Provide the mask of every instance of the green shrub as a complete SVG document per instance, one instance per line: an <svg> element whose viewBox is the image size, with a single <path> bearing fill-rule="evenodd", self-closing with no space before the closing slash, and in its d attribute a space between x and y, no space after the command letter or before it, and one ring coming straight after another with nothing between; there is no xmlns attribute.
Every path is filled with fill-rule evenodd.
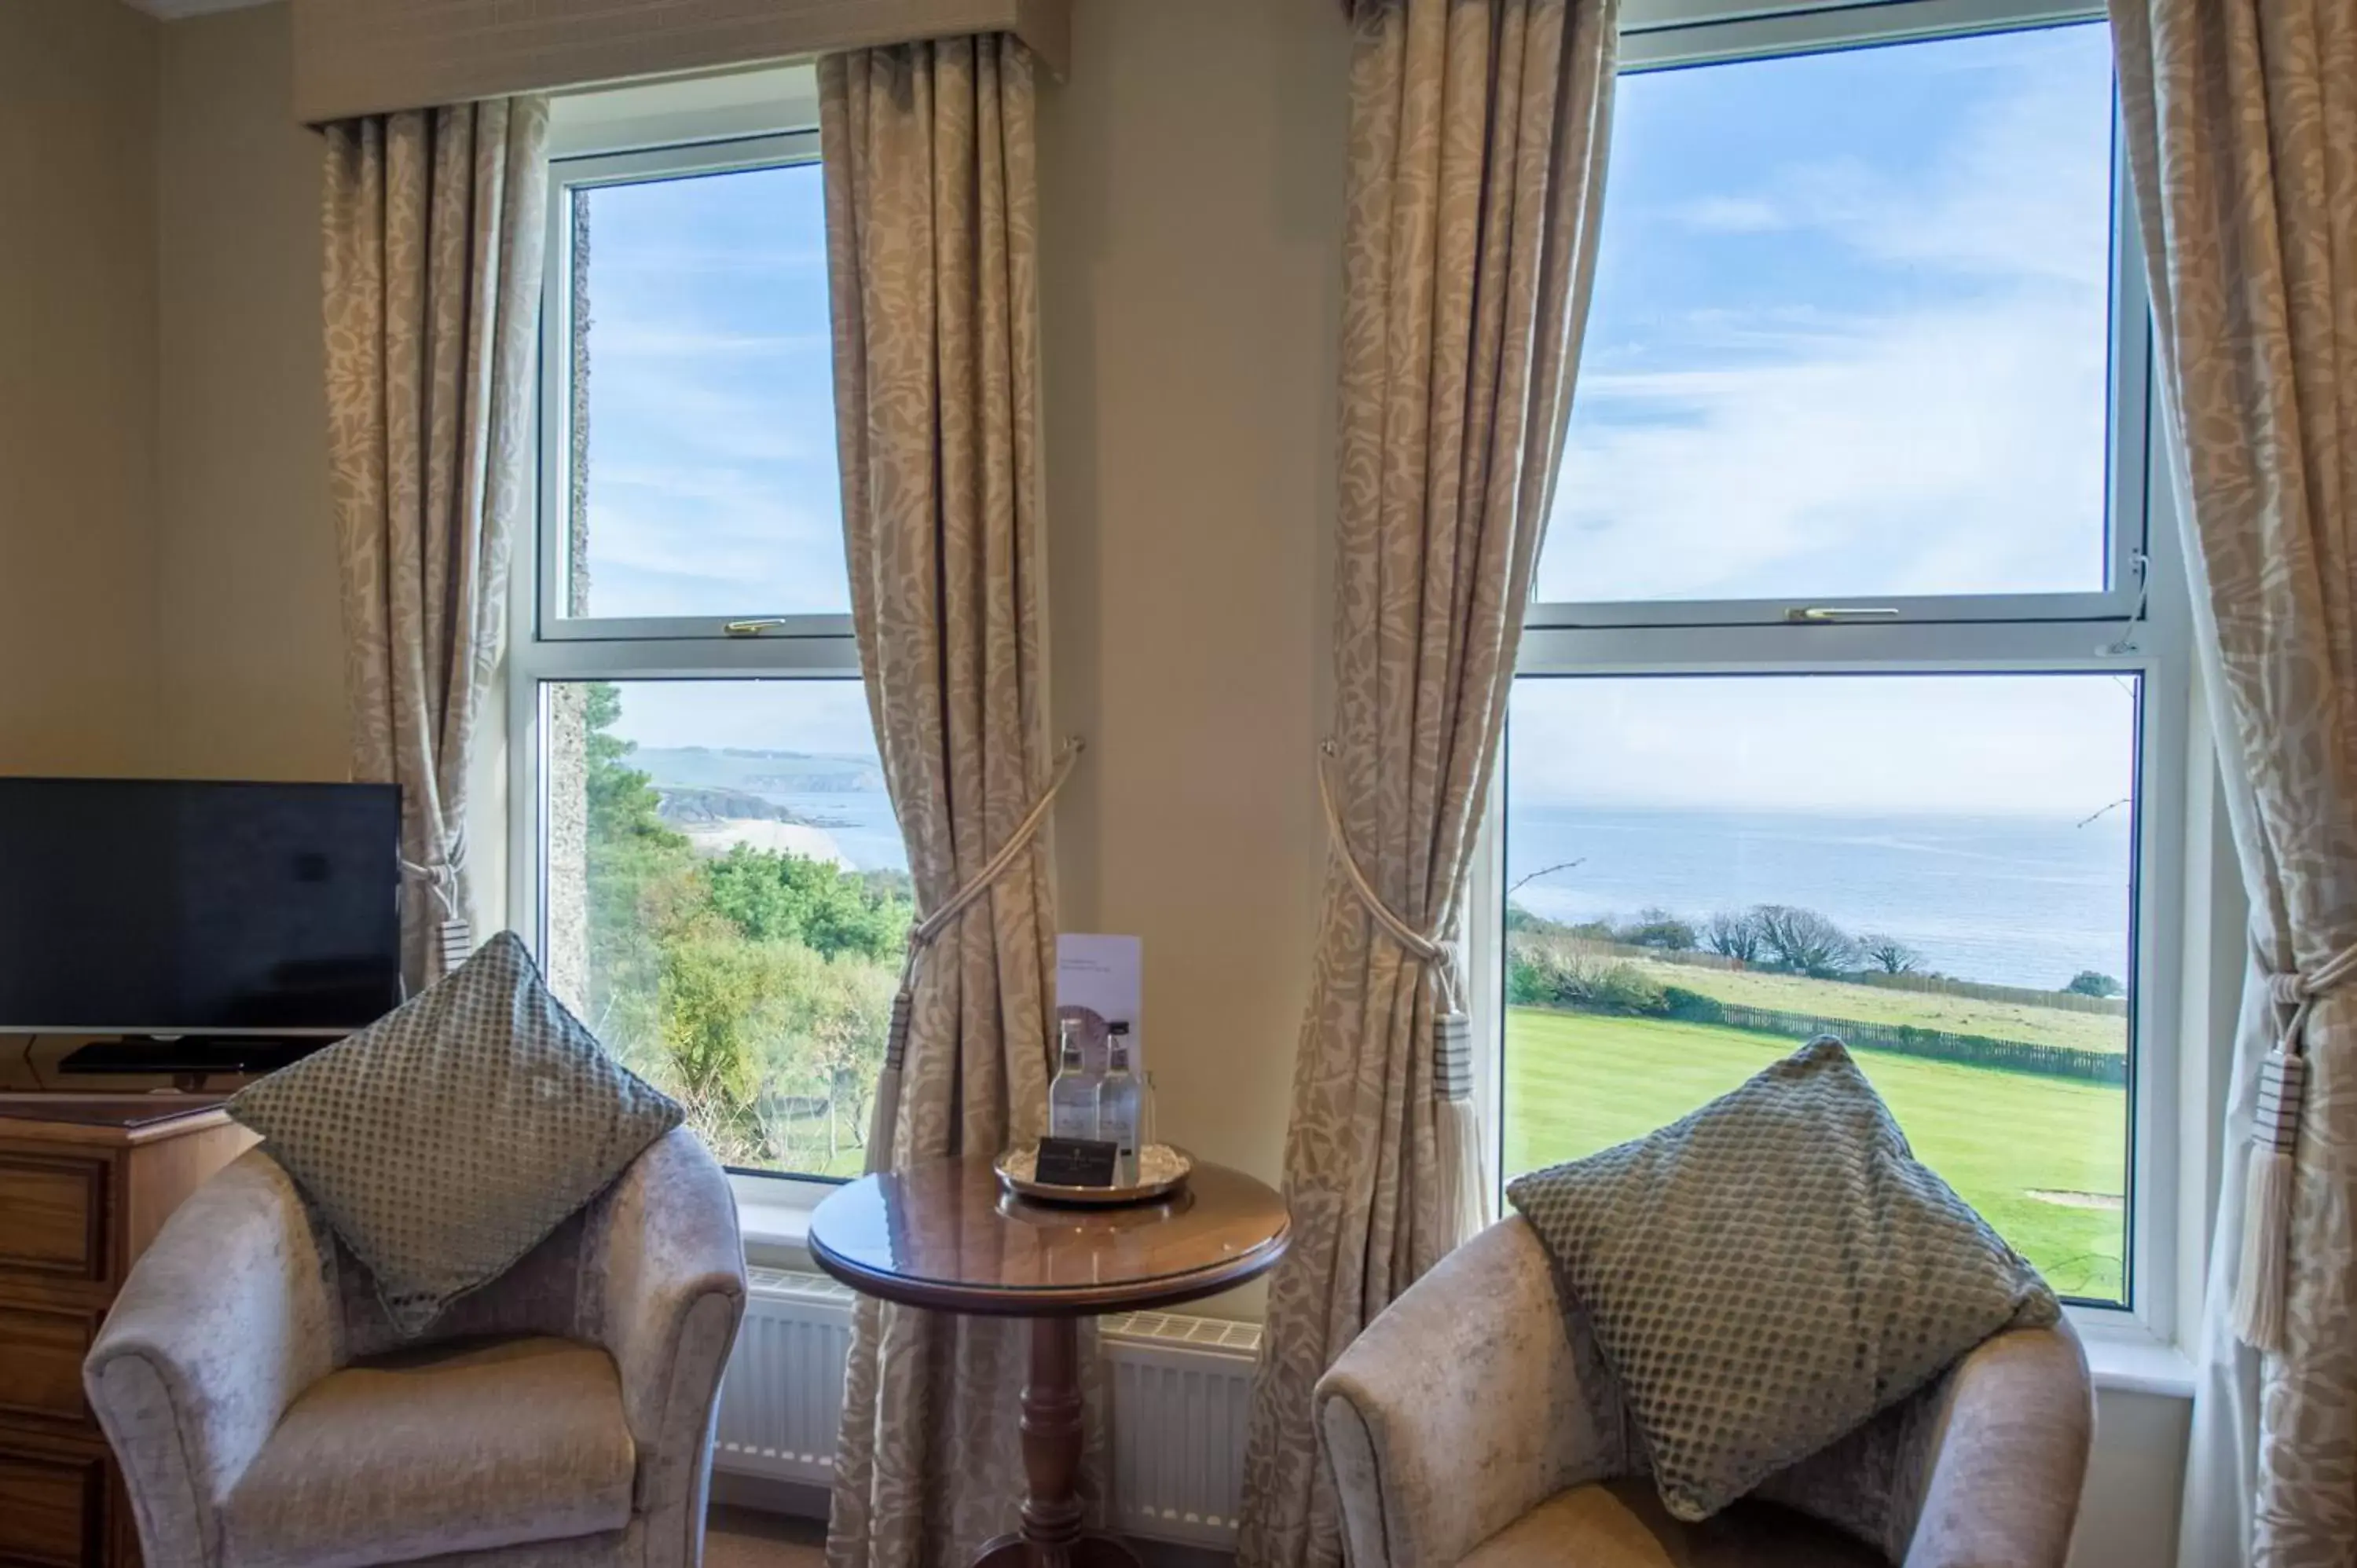
<svg viewBox="0 0 2357 1568"><path fill-rule="evenodd" d="M1603 966L1587 980L1587 998L1585 1004L1592 1011L1631 1015L1662 1015L1666 1008L1666 989L1633 964L1615 961Z"/></svg>
<svg viewBox="0 0 2357 1568"><path fill-rule="evenodd" d="M1714 1024L1724 1023L1726 1015L1725 1005L1719 999L1679 986L1663 986L1663 1015L1670 1018L1686 1022Z"/></svg>

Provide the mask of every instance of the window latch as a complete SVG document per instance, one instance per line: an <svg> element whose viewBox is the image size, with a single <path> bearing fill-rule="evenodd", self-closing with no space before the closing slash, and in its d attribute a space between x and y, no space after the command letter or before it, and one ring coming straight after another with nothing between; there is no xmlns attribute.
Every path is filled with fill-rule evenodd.
<svg viewBox="0 0 2357 1568"><path fill-rule="evenodd" d="M1858 621L1887 621L1900 619L1901 612L1895 607L1795 607L1787 611L1784 618L1791 623L1826 624Z"/></svg>
<svg viewBox="0 0 2357 1568"><path fill-rule="evenodd" d="M784 618L767 618L725 621L722 628L726 635L735 638L757 638L767 630L789 624Z"/></svg>

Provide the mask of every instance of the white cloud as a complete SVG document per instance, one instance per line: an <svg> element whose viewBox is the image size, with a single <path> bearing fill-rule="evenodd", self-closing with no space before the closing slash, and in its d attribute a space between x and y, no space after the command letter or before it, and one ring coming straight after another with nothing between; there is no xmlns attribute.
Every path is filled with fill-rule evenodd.
<svg viewBox="0 0 2357 1568"><path fill-rule="evenodd" d="M1782 168L1761 192L1724 193L1670 209L1700 248L1727 243L1727 276L1745 277L1763 254L1758 235L1782 224L1801 249L1778 253L1803 281L1777 306L1616 318L1607 306L1592 324L1539 587L1542 598L1795 597L2092 588L2100 583L2107 390L2108 97L2089 92L2085 65L2061 47L2027 49L2017 70L1919 171L1877 168L1852 156ZM1815 264L1829 241L1840 263Z"/></svg>
<svg viewBox="0 0 2357 1568"><path fill-rule="evenodd" d="M631 682L623 684L621 714L614 732L643 746L662 747L694 746L791 750L833 755L876 756L874 734L863 687L856 679L802 679L799 680Z"/></svg>
<svg viewBox="0 0 2357 1568"><path fill-rule="evenodd" d="M598 370L611 370L620 361L646 360L732 360L789 359L816 356L823 366L831 362L832 338L825 332L758 333L642 324L608 326L601 322L593 327L591 340L592 361ZM640 366L631 365L629 373L640 373Z"/></svg>
<svg viewBox="0 0 2357 1568"><path fill-rule="evenodd" d="M1674 217L1687 228L1707 233L1750 233L1770 231L1788 227L1787 215L1767 198L1756 196L1725 196L1702 199L1679 209Z"/></svg>
<svg viewBox="0 0 2357 1568"><path fill-rule="evenodd" d="M2079 820L2128 795L2133 786L2135 724L2131 685L2105 676L1865 676L1627 677L1524 681L1517 684L1512 714L1512 792L1523 803L1663 810L1740 809L1866 814L2028 814Z"/></svg>
<svg viewBox="0 0 2357 1568"><path fill-rule="evenodd" d="M1777 362L1581 379L1592 417L1576 419L1560 478L1540 588L1543 598L1838 596L2092 587L2101 564L2105 365L2103 344L2074 301L2029 291L1986 305L1900 314L1813 338Z"/></svg>

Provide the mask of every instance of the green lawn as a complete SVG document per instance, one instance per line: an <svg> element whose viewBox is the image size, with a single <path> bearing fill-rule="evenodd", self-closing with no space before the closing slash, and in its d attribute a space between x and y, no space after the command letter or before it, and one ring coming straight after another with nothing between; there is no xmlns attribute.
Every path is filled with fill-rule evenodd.
<svg viewBox="0 0 2357 1568"><path fill-rule="evenodd" d="M1857 1058L1900 1122L1918 1156L1941 1174L2065 1294L2115 1300L2121 1292L2124 1216L2115 1202L2125 1191L2126 1094L2116 1087L1858 1050ZM1795 1048L1792 1042L1714 1026L1512 1008L1506 1029L1503 1137L1505 1169L1516 1173L1590 1154L1676 1119Z"/></svg>
<svg viewBox="0 0 2357 1568"><path fill-rule="evenodd" d="M1631 960L1659 984L1680 986L1727 1003L1869 1023L1899 1025L2034 1044L2116 1053L2126 1049L2126 1019L2122 1015L1910 991L1751 970L1733 971L1654 960Z"/></svg>

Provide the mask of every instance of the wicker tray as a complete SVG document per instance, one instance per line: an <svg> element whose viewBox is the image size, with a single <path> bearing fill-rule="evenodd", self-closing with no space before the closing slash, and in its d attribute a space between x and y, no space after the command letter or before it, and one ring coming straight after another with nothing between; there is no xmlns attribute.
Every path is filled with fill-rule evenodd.
<svg viewBox="0 0 2357 1568"><path fill-rule="evenodd" d="M1004 1191L1027 1199L1072 1205L1101 1207L1150 1202L1167 1197L1183 1187L1194 1165L1190 1155L1177 1146L1158 1144L1146 1145L1139 1153L1140 1180L1136 1186L1106 1187L1077 1187L1036 1181L1037 1144L1024 1144L1003 1152L995 1162L995 1170Z"/></svg>

